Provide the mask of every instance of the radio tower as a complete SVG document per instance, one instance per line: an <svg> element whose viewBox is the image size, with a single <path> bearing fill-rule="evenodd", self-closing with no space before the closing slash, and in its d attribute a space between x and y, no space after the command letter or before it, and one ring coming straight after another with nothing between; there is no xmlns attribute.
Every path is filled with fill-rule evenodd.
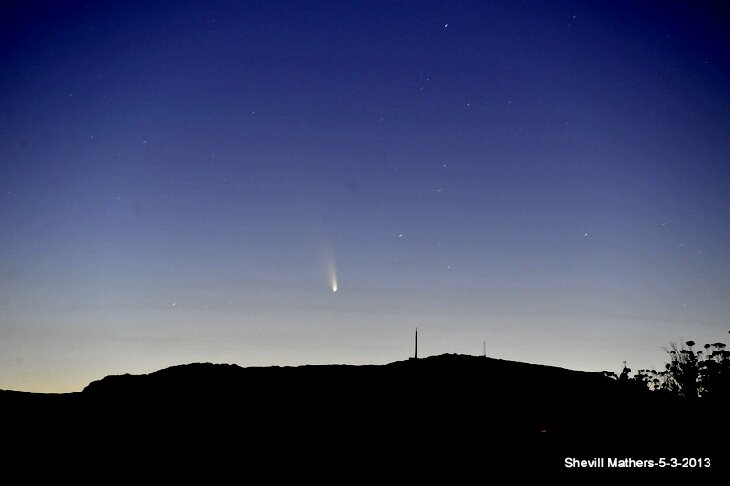
<svg viewBox="0 0 730 486"><path fill-rule="evenodd" d="M415 333L415 350L414 359L418 359L418 337L417 328L416 326Z"/></svg>

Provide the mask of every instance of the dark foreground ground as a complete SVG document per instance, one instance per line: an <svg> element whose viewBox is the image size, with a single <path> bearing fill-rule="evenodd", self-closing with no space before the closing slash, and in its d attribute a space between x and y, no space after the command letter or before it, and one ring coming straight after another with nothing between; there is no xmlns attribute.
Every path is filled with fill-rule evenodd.
<svg viewBox="0 0 730 486"><path fill-rule="evenodd" d="M243 368L233 365L195 364L179 366L140 376L111 376L92 383L80 393L53 395L1 392L3 463L6 474L14 470L29 478L60 477L104 483L124 479L137 481L195 479L294 481L320 478L339 482L437 479L452 484L468 480L489 483L506 475L518 482L556 477L582 482L596 477L656 480L667 477L696 482L728 474L728 411L722 404L690 403L630 388L598 374L470 356L444 355L377 366L307 366L291 368ZM565 458L587 459L608 458L667 461L667 468L565 468ZM700 459L704 467L682 467L684 458ZM680 467L670 468L673 457Z"/></svg>

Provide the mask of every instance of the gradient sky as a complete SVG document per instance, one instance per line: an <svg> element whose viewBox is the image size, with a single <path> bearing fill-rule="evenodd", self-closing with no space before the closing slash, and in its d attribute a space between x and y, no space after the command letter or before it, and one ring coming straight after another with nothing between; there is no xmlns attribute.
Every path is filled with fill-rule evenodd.
<svg viewBox="0 0 730 486"><path fill-rule="evenodd" d="M198 361L267 365L387 363L411 355L414 326L419 326L419 354L481 353L483 340L489 356L593 371L664 366L664 345L683 338L704 342L726 341L730 318L730 23L728 13L698 2L457 1L451 2L148 1L2 2L0 20L0 388L34 391L74 391L108 374L150 372L170 365ZM333 294L328 273L334 264L340 290Z"/></svg>

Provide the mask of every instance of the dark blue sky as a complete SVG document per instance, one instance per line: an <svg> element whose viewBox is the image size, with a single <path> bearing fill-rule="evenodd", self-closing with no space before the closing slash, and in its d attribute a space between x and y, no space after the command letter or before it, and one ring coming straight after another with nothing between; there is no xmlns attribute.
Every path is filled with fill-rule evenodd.
<svg viewBox="0 0 730 486"><path fill-rule="evenodd" d="M243 365L389 362L411 354L413 328L419 325L422 354L481 352L483 339L491 356L588 370L619 369L623 359L635 367L663 366L662 344L683 338L704 342L722 340L730 322L730 38L727 12L702 2L155 2L28 2L0 6L0 388L67 392L109 373L143 372L190 361L234 362ZM330 290L333 271L339 291Z"/></svg>

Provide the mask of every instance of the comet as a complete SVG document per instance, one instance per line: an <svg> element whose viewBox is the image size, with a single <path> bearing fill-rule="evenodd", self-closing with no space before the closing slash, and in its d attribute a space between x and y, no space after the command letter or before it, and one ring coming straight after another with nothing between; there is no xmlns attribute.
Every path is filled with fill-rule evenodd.
<svg viewBox="0 0 730 486"><path fill-rule="evenodd" d="M328 281L332 292L334 293L338 291L338 282L336 265L333 251L328 244L325 250L326 269Z"/></svg>
<svg viewBox="0 0 730 486"><path fill-rule="evenodd" d="M328 275L331 289L333 293L338 291L338 284L336 272L336 268L333 261L328 264Z"/></svg>

